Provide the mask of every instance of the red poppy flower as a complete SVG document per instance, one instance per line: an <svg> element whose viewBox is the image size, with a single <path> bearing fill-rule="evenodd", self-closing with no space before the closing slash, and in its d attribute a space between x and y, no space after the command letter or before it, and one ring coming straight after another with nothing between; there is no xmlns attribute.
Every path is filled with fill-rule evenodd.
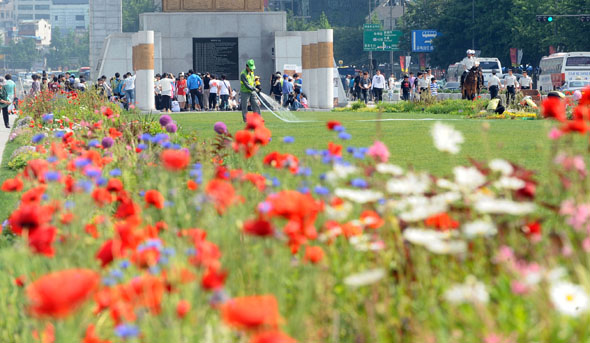
<svg viewBox="0 0 590 343"><path fill-rule="evenodd" d="M109 191L107 188L103 188L99 187L94 189L92 193L92 197L94 200L97 206L102 207L105 205L110 204L113 200L113 196Z"/></svg>
<svg viewBox="0 0 590 343"><path fill-rule="evenodd" d="M238 329L253 330L265 327L275 328L279 325L280 318L277 301L273 295L263 295L261 296L239 297L230 300L221 306L221 312L224 322L228 325Z"/></svg>
<svg viewBox="0 0 590 343"><path fill-rule="evenodd" d="M36 230L30 231L28 238L28 243L30 248L36 253L44 255L50 257L54 256L54 250L52 244L55 238L57 231L55 227L50 226L46 226Z"/></svg>
<svg viewBox="0 0 590 343"><path fill-rule="evenodd" d="M21 201L23 204L40 203L44 194L46 189L46 185L40 185L42 186L35 187L28 190L21 195Z"/></svg>
<svg viewBox="0 0 590 343"><path fill-rule="evenodd" d="M164 150L161 155L161 159L166 169L173 171L179 171L185 169L188 165L190 161L190 156L188 151L178 150Z"/></svg>
<svg viewBox="0 0 590 343"><path fill-rule="evenodd" d="M70 269L51 273L43 276L28 286L26 291L31 305L30 309L33 315L43 317L63 318L69 315L73 312L89 298L99 286L100 279L100 275L92 270L84 269Z"/></svg>
<svg viewBox="0 0 590 343"><path fill-rule="evenodd" d="M248 113L246 117L246 129L249 130L254 130L264 126L264 120L261 115L260 115L256 113Z"/></svg>
<svg viewBox="0 0 590 343"><path fill-rule="evenodd" d="M7 192L20 192L23 188L23 182L17 177L14 178L5 180L2 185L2 191Z"/></svg>
<svg viewBox="0 0 590 343"><path fill-rule="evenodd" d="M317 246L307 246L305 252L304 260L314 264L320 263L324 256L324 252L322 248Z"/></svg>
<svg viewBox="0 0 590 343"><path fill-rule="evenodd" d="M444 231L453 229L457 229L459 226L459 222L454 220L446 213L439 213L441 214L434 215L426 219L425 222L426 225Z"/></svg>
<svg viewBox="0 0 590 343"><path fill-rule="evenodd" d="M279 331L269 331L265 332L258 333L251 337L250 343L296 343L297 341L286 334Z"/></svg>
<svg viewBox="0 0 590 343"><path fill-rule="evenodd" d="M98 238L99 236L98 231L96 225L92 224L89 224L85 225L85 232L92 236L94 238Z"/></svg>
<svg viewBox="0 0 590 343"><path fill-rule="evenodd" d="M101 265L103 268L110 264L114 260L116 256L122 256L122 247L119 241L116 245L114 239L110 239L105 241L101 247L96 253L95 258L100 261Z"/></svg>
<svg viewBox="0 0 590 343"><path fill-rule="evenodd" d="M272 236L274 233L274 229L272 225L269 221L260 218L258 219L246 221L243 225L243 229L244 233L252 235L265 237L268 236Z"/></svg>
<svg viewBox="0 0 590 343"><path fill-rule="evenodd" d="M559 98L553 97L549 97L543 101L542 106L542 112L545 117L549 118L553 118L557 120L562 122L566 120L566 108L564 103Z"/></svg>
<svg viewBox="0 0 590 343"><path fill-rule="evenodd" d="M117 129L112 127L112 128L109 129L109 136L115 139L122 136L123 134L123 133L118 131Z"/></svg>
<svg viewBox="0 0 590 343"><path fill-rule="evenodd" d="M51 219L51 212L49 208L45 206L41 206L37 204L23 204L12 213L9 219L10 226L13 233L20 235L24 229L25 230L34 231L46 225Z"/></svg>
<svg viewBox="0 0 590 343"><path fill-rule="evenodd" d="M333 130L338 126L341 126L341 123L338 121L328 121L326 125L328 129L332 131Z"/></svg>
<svg viewBox="0 0 590 343"><path fill-rule="evenodd" d="M342 146L340 145L334 144L333 142L329 142L328 147L329 155L338 157L342 156Z"/></svg>
<svg viewBox="0 0 590 343"><path fill-rule="evenodd" d="M578 120L572 120L566 121L562 128L561 127L561 131L566 133L575 132L582 134L584 134L588 132L590 128L589 127L585 120L581 119L576 119Z"/></svg>
<svg viewBox="0 0 590 343"><path fill-rule="evenodd" d="M14 279L14 284L19 287L23 287L25 284L25 280L26 280L24 276L22 275Z"/></svg>
<svg viewBox="0 0 590 343"><path fill-rule="evenodd" d="M29 179L36 178L38 181L43 182L45 181L45 173L49 168L49 164L46 160L42 159L35 159L28 162L26 167L24 171L24 176Z"/></svg>
<svg viewBox="0 0 590 343"><path fill-rule="evenodd" d="M191 307L189 302L185 300L182 300L178 302L176 309L176 313L178 318L184 318L188 312L189 312Z"/></svg>
<svg viewBox="0 0 590 343"><path fill-rule="evenodd" d="M226 209L233 204L239 199L235 194L235 190L231 183L222 180L214 179L209 182L206 188L206 193L215 205L215 207L220 214L225 212Z"/></svg>
<svg viewBox="0 0 590 343"><path fill-rule="evenodd" d="M257 144L264 145L262 146L267 145L270 141L272 136L271 132L268 128L264 127L258 127L254 132L254 142Z"/></svg>
<svg viewBox="0 0 590 343"><path fill-rule="evenodd" d="M536 236L541 235L542 231L542 227L540 222L537 221L526 224L523 228L523 232L528 236Z"/></svg>
<svg viewBox="0 0 590 343"><path fill-rule="evenodd" d="M208 290L217 290L223 288L228 272L221 270L217 267L210 265L207 269L206 273L202 276L201 284L202 288Z"/></svg>
<svg viewBox="0 0 590 343"><path fill-rule="evenodd" d="M196 191L198 188L198 184L193 180L188 180L187 183L187 189L191 190L192 191Z"/></svg>
<svg viewBox="0 0 590 343"><path fill-rule="evenodd" d="M364 226L373 229L377 229L383 226L385 222L375 211L374 211L369 210L365 211L361 214L360 219Z"/></svg>
<svg viewBox="0 0 590 343"><path fill-rule="evenodd" d="M157 208L158 209L163 209L165 201L164 197L159 191L155 190L147 190L144 197L146 203L146 207L148 207L151 205Z"/></svg>
<svg viewBox="0 0 590 343"><path fill-rule="evenodd" d="M579 101L580 106L581 105L590 106L590 86L589 86L582 90L582 97Z"/></svg>
<svg viewBox="0 0 590 343"><path fill-rule="evenodd" d="M131 261L140 268L148 268L156 265L160 257L160 251L155 247L151 247L153 248L148 248L134 251L131 257Z"/></svg>
<svg viewBox="0 0 590 343"><path fill-rule="evenodd" d="M248 173L243 176L243 178L253 184L258 190L263 191L266 189L266 178L263 176L259 174L253 173Z"/></svg>
<svg viewBox="0 0 590 343"><path fill-rule="evenodd" d="M101 108L102 114L106 116L107 118L112 116L114 113L112 109L106 106Z"/></svg>
<svg viewBox="0 0 590 343"><path fill-rule="evenodd" d="M113 178L108 181L106 188L109 192L112 192L117 193L123 190L124 189L122 181L116 178Z"/></svg>
<svg viewBox="0 0 590 343"><path fill-rule="evenodd" d="M195 249L199 253L189 259L191 263L197 266L202 266L207 267L219 263L219 260L222 256L221 252L218 246L211 242L203 240L195 243Z"/></svg>
<svg viewBox="0 0 590 343"><path fill-rule="evenodd" d="M89 324L87 328L85 337L83 339L82 343L111 343L111 341L107 340L102 340L96 335L95 331L95 327L93 324Z"/></svg>

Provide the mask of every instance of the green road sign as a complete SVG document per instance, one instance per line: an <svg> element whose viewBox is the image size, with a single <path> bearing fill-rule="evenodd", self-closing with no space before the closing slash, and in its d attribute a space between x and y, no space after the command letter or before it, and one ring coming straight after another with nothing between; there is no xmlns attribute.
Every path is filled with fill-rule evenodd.
<svg viewBox="0 0 590 343"><path fill-rule="evenodd" d="M397 30L381 31L370 31L364 30L364 51L399 51L399 42L402 35L402 31Z"/></svg>
<svg viewBox="0 0 590 343"><path fill-rule="evenodd" d="M379 24L364 24L363 30L364 29L366 31L374 31L381 30L381 25Z"/></svg>

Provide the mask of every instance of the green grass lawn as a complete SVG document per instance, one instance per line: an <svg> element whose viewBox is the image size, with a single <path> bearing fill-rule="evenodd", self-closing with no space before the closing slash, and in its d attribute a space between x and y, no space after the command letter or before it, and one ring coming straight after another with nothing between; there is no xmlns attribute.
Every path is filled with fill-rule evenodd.
<svg viewBox="0 0 590 343"><path fill-rule="evenodd" d="M309 112L297 113L301 119L316 122L298 123L283 123L268 112L263 114L268 128L272 131L274 140L268 148L268 152L274 150L294 153L301 156L307 148L324 149L329 141L339 142L345 146L370 146L376 138L382 140L390 149L392 156L391 161L403 167L411 166L420 170L427 170L437 175L446 174L458 163L465 163L471 158L482 160L501 157L541 172L547 167L550 143L546 135L553 123L543 120L485 120L467 119L450 115L412 114L384 114L382 118L395 120L378 122L365 120L377 120L377 113L329 112ZM213 124L218 121L226 122L230 133L242 128L241 113L206 112L196 113L176 114L172 116L186 132L196 131L197 135L204 138L214 137ZM464 134L466 140L459 155L451 157L434 149L430 131L436 119L453 126ZM330 120L339 120L352 136L350 141L339 141L336 134L327 130L324 123ZM284 144L281 139L286 136L295 137L295 144Z"/></svg>
<svg viewBox="0 0 590 343"><path fill-rule="evenodd" d="M16 143L12 142L7 142L3 155L2 162L0 166L0 185L5 180L9 178L13 178L17 173L17 172L8 168L8 164L10 157L16 148L20 147ZM15 204L17 197L15 193L0 192L0 222L7 218L14 209Z"/></svg>

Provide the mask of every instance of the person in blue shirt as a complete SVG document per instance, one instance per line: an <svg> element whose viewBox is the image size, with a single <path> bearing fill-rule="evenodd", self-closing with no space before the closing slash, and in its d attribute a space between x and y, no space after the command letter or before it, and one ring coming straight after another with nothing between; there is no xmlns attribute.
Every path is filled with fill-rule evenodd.
<svg viewBox="0 0 590 343"><path fill-rule="evenodd" d="M202 110L201 106L202 96L201 90L203 86L203 82L201 78L196 74L195 74L193 70L188 71L189 76L187 80L187 87L189 90L192 102L192 107L191 105L193 111L197 110L200 111Z"/></svg>
<svg viewBox="0 0 590 343"><path fill-rule="evenodd" d="M289 81L289 76L286 74L284 74L283 77L284 78L283 83L282 93L283 95L283 105L284 107L288 107L289 101L290 95L291 97L294 89L293 87L293 83Z"/></svg>

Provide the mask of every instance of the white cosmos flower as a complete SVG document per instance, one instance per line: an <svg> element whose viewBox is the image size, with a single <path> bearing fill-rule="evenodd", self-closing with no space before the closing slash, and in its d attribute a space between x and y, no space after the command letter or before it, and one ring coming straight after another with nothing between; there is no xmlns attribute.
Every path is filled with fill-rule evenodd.
<svg viewBox="0 0 590 343"><path fill-rule="evenodd" d="M481 236L492 236L497 234L497 230L496 226L492 223L487 221L479 220L477 221L471 222L463 225L462 230L466 237L471 238Z"/></svg>
<svg viewBox="0 0 590 343"><path fill-rule="evenodd" d="M326 173L326 180L332 184L335 184L338 180L347 178L351 175L357 173L358 169L357 167L353 166L335 165L333 169L333 170L330 171Z"/></svg>
<svg viewBox="0 0 590 343"><path fill-rule="evenodd" d="M437 254L446 254L453 255L462 254L467 251L467 243L463 241L459 240L437 240L439 241L434 241L429 244L425 246L430 252Z"/></svg>
<svg viewBox="0 0 590 343"><path fill-rule="evenodd" d="M343 202L342 204L334 206L327 206L325 212L328 219L337 221L341 222L347 219L349 216L353 208L352 204L348 202Z"/></svg>
<svg viewBox="0 0 590 343"><path fill-rule="evenodd" d="M444 179L440 178L442 179L437 179L436 183L438 187L450 190L457 190L459 189L458 185L446 179Z"/></svg>
<svg viewBox="0 0 590 343"><path fill-rule="evenodd" d="M341 188L336 189L334 194L338 197L349 200L353 202L363 204L368 203L375 202L383 198L383 193L371 190L364 190Z"/></svg>
<svg viewBox="0 0 590 343"><path fill-rule="evenodd" d="M404 239L413 244L422 246L431 252L438 254L461 254L467 251L467 245L464 241L448 239L455 234L452 232L441 232L433 230L413 228L408 228L403 231Z"/></svg>
<svg viewBox="0 0 590 343"><path fill-rule="evenodd" d="M390 174L396 176L404 175L403 174L404 170L400 167L396 165L391 164L387 164L381 163L382 164L377 164L376 167L377 172L381 173L382 174Z"/></svg>
<svg viewBox="0 0 590 343"><path fill-rule="evenodd" d="M534 203L528 202L517 202L509 200L502 199L486 198L480 198L475 204L475 208L479 213L499 214L522 215L529 214L533 212L536 208Z"/></svg>
<svg viewBox="0 0 590 343"><path fill-rule="evenodd" d="M546 276L548 282L551 283L557 283L565 278L567 274L567 270L563 267L557 267L550 270L549 270Z"/></svg>
<svg viewBox="0 0 590 343"><path fill-rule="evenodd" d="M507 176L511 175L514 171L514 169L512 165L507 161L503 159L495 159L489 162L489 166L492 171L498 172L505 176Z"/></svg>
<svg viewBox="0 0 590 343"><path fill-rule="evenodd" d="M422 194L426 192L429 188L431 183L428 175L424 173L419 174L409 173L404 177L391 179L387 184L387 191L394 194Z"/></svg>
<svg viewBox="0 0 590 343"><path fill-rule="evenodd" d="M475 303L486 304L489 300L489 295L484 284L472 276L468 276L466 280L463 284L457 284L453 286L445 292L444 296L447 301L454 304L471 303Z"/></svg>
<svg viewBox="0 0 590 343"><path fill-rule="evenodd" d="M480 187L486 183L487 179L477 168L473 167L467 167L459 166L452 169L455 177L455 183L461 188L465 190L470 191L474 190Z"/></svg>
<svg viewBox="0 0 590 343"><path fill-rule="evenodd" d="M374 270L369 270L361 273L348 276L344 279L344 283L349 286L354 288L368 285L373 284L385 277L386 273L384 269L372 269Z"/></svg>
<svg viewBox="0 0 590 343"><path fill-rule="evenodd" d="M590 300L587 292L581 286L562 281L552 285L549 292L551 300L556 309L563 314L574 317L579 315L588 311L590 307Z"/></svg>
<svg viewBox="0 0 590 343"><path fill-rule="evenodd" d="M460 150L460 144L464 143L464 138L461 132L456 130L451 126L438 122L436 122L431 131L435 146L439 151L448 152L452 154L457 154Z"/></svg>
<svg viewBox="0 0 590 343"><path fill-rule="evenodd" d="M423 220L433 215L448 211L448 205L443 199L437 198L429 198L422 196L411 196L396 202L395 209L399 212L399 218L407 222L414 222Z"/></svg>
<svg viewBox="0 0 590 343"><path fill-rule="evenodd" d="M460 193L456 192L444 192L446 193L441 193L436 195L432 197L432 201L436 203L437 202L443 202L447 204L450 204L458 201L462 199L462 197Z"/></svg>
<svg viewBox="0 0 590 343"><path fill-rule="evenodd" d="M518 190L523 189L526 185L526 183L522 180L518 178L512 177L504 176L494 183L494 186L499 189Z"/></svg>

